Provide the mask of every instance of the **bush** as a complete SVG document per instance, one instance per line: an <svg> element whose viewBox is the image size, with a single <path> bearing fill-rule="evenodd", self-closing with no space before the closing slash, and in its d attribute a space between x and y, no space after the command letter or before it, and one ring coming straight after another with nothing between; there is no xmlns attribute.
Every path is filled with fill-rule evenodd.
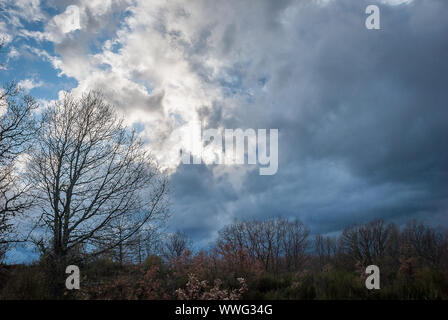
<svg viewBox="0 0 448 320"><path fill-rule="evenodd" d="M37 265L28 266L26 265L15 265L3 270L2 281L3 285L0 289L0 299L25 300L38 300L51 298L48 288L49 287L41 271ZM4 283L3 280L7 280Z"/></svg>

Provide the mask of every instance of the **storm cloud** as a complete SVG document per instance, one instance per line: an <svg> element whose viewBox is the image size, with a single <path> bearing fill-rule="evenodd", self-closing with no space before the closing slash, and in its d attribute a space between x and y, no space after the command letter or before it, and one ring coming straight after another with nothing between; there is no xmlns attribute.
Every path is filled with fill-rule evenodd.
<svg viewBox="0 0 448 320"><path fill-rule="evenodd" d="M82 0L47 4L63 13L67 5L78 5L81 16L80 30L64 34L51 24L52 15L42 9L41 19L47 16L48 22L41 31L26 32L17 25L14 30L17 36L53 44L54 52L45 54L37 50L59 74L75 79L77 83L71 90L78 94L90 88L101 89L125 115L129 124L136 127L158 160L165 164L170 175L172 194L172 215L167 231L184 230L202 247L214 240L219 229L235 220L280 216L301 219L314 232L333 233L350 224L364 222L376 218L402 223L415 218L434 225L448 225L448 150L447 146L448 128L448 63L446 57L448 42L447 0L382 1L365 0L240 1L106 1L101 4ZM169 139L172 131L198 121L208 128L279 129L279 167L276 176L259 176L256 166L178 165L178 150L185 141ZM381 30L365 29L365 7L377 3L381 13Z"/></svg>
<svg viewBox="0 0 448 320"><path fill-rule="evenodd" d="M235 67L234 71L240 84L239 93L229 98L237 107L222 122L224 127L260 128L279 128L279 172L273 177L259 176L253 171L245 173L242 184L230 199L225 192L211 195L209 190L191 199L177 198L179 207L187 206L188 216L181 214L173 218L181 223L193 219L191 230L198 233L198 223L204 225L201 238L220 227L220 220L259 218L275 216L297 217L309 225L314 232L335 232L347 225L377 218L402 223L415 218L434 225L447 223L447 197L448 149L446 145L448 114L446 85L448 76L446 59L448 26L442 15L448 4L441 1L419 1L398 6L380 5L382 26L381 31L371 31L363 28L363 10L369 2L357 1L335 1L324 6L300 4L291 27L273 23L280 14L288 16L288 7L268 11L271 18L259 23L270 24L265 34L257 23L255 36L246 42L234 26L226 37L232 40L230 44L224 41L225 52L238 52L250 43L250 62ZM198 174L206 179L212 169L196 173L194 179L188 180L193 168L184 168L173 176L174 186L180 181L199 191ZM222 187L210 182L209 187L218 192Z"/></svg>

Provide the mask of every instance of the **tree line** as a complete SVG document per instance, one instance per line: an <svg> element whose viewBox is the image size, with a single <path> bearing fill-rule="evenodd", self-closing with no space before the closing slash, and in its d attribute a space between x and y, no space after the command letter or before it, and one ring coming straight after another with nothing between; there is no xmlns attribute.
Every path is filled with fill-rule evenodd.
<svg viewBox="0 0 448 320"><path fill-rule="evenodd" d="M185 233L179 232L169 234L153 233L151 239L137 238L133 241L123 242L121 246L78 261L82 277L80 290L63 292L59 297L52 290L52 274L48 273L48 260L43 257L38 261L30 265L5 266L0 272L0 298L13 299L71 298L76 299L332 299L448 299L448 229L429 227L414 220L401 227L378 219L365 224L348 226L338 236L311 235L310 230L298 220L288 220L281 217L263 220L240 221L221 228L217 239L209 248L198 250L194 248L194 243ZM381 273L381 290L368 290L365 285L367 265L377 265Z"/></svg>

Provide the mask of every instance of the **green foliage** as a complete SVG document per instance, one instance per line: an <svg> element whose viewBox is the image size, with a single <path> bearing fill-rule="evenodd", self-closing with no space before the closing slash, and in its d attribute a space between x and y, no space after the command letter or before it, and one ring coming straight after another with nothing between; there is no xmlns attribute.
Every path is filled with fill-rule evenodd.
<svg viewBox="0 0 448 320"><path fill-rule="evenodd" d="M394 285L396 293L398 291L400 296L406 299L431 300L446 299L448 298L448 280L442 272L433 270L429 267L425 267L416 273L414 277L408 278L400 277Z"/></svg>
<svg viewBox="0 0 448 320"><path fill-rule="evenodd" d="M154 255L149 255L144 261L142 265L144 269L144 270L148 270L154 267L154 266L161 270L161 271L166 269L163 260L160 256Z"/></svg>
<svg viewBox="0 0 448 320"><path fill-rule="evenodd" d="M85 275L91 278L96 278L111 277L116 276L119 271L121 267L119 263L115 262L108 258L104 257L95 260L88 264L85 269Z"/></svg>
<svg viewBox="0 0 448 320"><path fill-rule="evenodd" d="M49 290L49 285L41 270L38 265L13 265L15 266L10 266L2 271L0 294L0 299L21 300L26 300L47 299L51 298Z"/></svg>

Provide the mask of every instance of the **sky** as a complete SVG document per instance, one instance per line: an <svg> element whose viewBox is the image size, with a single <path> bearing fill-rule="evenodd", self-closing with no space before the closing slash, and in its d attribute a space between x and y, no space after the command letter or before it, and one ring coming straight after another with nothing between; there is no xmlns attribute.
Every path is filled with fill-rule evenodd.
<svg viewBox="0 0 448 320"><path fill-rule="evenodd" d="M414 218L431 225L448 225L448 147L448 99L448 25L446 0L233 0L221 1L103 0L49 1L31 0L0 0L0 32L5 42L1 55L0 82L15 80L43 106L50 104L68 92L78 96L90 90L101 90L123 115L127 124L136 129L154 156L170 175L171 215L166 232L179 230L187 233L199 247L207 247L216 237L219 229L237 220L277 217L296 218L308 225L313 233L334 234L348 225L378 219L402 224ZM199 124L206 128L278 129L278 170L275 175L265 176L259 174L257 165L179 164L178 152L187 140L173 138L173 132ZM367 30L365 8L372 4L380 7L380 30ZM24 257L16 252L17 261Z"/></svg>

